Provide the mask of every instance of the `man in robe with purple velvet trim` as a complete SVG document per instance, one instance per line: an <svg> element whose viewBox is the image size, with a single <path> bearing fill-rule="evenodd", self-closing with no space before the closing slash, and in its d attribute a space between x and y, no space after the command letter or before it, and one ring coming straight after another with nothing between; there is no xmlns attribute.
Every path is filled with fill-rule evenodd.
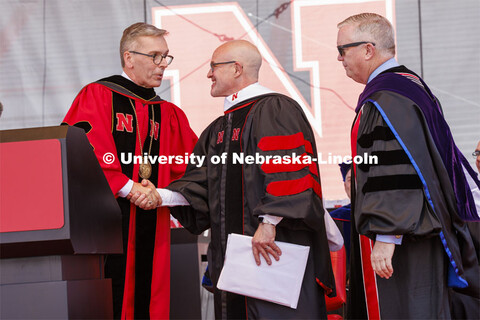
<svg viewBox="0 0 480 320"><path fill-rule="evenodd" d="M352 155L366 153L378 156L378 165L355 165L352 174L352 246L348 316L355 319L366 318L438 318L463 317L478 318L480 274L478 263L478 248L469 228L478 229L480 223L464 221L478 221L479 217L470 185L480 186L476 175L453 141L450 130L444 119L439 102L422 79L395 60L395 44L393 26L383 17L369 12L350 17L338 24L337 48L339 52L338 60L342 62L348 77L366 86L359 99L352 131ZM450 308L449 289L452 295L462 295L467 307L460 316L454 303Z"/></svg>
<svg viewBox="0 0 480 320"><path fill-rule="evenodd" d="M168 198L162 197L162 205L173 206L170 211L189 231L198 234L209 228L212 232L208 255L209 269L215 292L215 314L217 319L243 319L247 318L318 319L326 318L324 294L332 291L334 287L325 223L319 174L317 163L264 163L235 163L235 156L268 156L317 155L313 132L300 106L290 98L260 86L257 81L262 58L257 48L249 42L242 40L234 40L226 43L217 48L213 54L207 77L212 80L211 95L215 97L225 97L224 106L225 114L210 124L202 134L194 150L195 155L206 156L206 161L200 168L189 164L184 176L167 187L172 193ZM272 263L271 259L282 259L280 250L274 240L310 246L310 251L297 309L218 290L216 286L224 261L227 237L231 232L253 236L252 245L253 254L257 264ZM226 161L219 164L212 161L215 156ZM141 204L142 197L138 197L136 204ZM186 206L174 206L182 203Z"/></svg>

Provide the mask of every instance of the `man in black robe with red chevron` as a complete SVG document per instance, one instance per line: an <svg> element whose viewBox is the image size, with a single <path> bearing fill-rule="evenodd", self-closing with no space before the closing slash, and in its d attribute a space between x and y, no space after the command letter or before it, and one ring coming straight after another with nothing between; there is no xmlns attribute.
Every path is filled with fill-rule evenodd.
<svg viewBox="0 0 480 320"><path fill-rule="evenodd" d="M105 78L85 86L77 96L64 120L66 124L78 126L84 129L97 157L113 193L116 197L122 212L124 254L107 256L105 264L105 278L112 278L114 319L168 319L170 299L170 216L167 208L157 208L160 197L153 185L163 187L184 174L185 164L168 164L160 165L158 161L138 163L132 161L134 156L163 156L178 155L183 157L192 150L197 138L191 129L184 113L179 108L157 96L153 88L160 86L165 68L172 62L164 36L166 31L144 23L136 23L125 29L120 44L120 50L123 74ZM128 199L130 195L137 192L146 195L146 204L140 208L132 205ZM141 186L142 179L148 179L152 186Z"/></svg>
<svg viewBox="0 0 480 320"><path fill-rule="evenodd" d="M378 156L378 164L354 165L352 176L352 217L350 291L348 299L348 317L354 319L436 319L456 317L479 318L480 286L477 243L469 228L479 229L479 222L472 222L467 225L466 221L480 221L476 205L471 189L480 186L477 176L456 146L437 99L422 79L403 66L399 66L395 59L395 44L393 27L384 17L370 12L349 17L338 25L337 47L339 52L338 59L344 66L347 76L366 86L359 99L352 131L352 156L365 153ZM459 302L466 306L463 315L457 312ZM453 303L449 295L462 297Z"/></svg>
<svg viewBox="0 0 480 320"><path fill-rule="evenodd" d="M314 134L300 106L291 98L264 88L257 83L262 59L258 50L252 43L242 40L226 42L213 52L208 78L212 80L211 95L215 97L225 97L224 108L225 113L207 127L195 147L194 154L206 156L206 163L198 168L194 165L189 165L184 176L167 187L172 193L172 197L184 197L186 206L171 207L171 212L186 229L198 234L211 227L211 241L208 254L209 270L215 290L215 315L217 319L276 319L319 319L326 318L324 294L333 292L334 284L324 220L324 213L318 166L316 162L283 164L265 163L235 163L234 156L311 156L317 154ZM224 262L227 236L231 233L253 236L252 245L253 254L257 263L271 263L271 258L282 259L280 250L274 240L309 246L311 247L297 309L293 309L273 303L218 290L216 286ZM220 159L225 158L225 164L212 161L217 155ZM164 205L170 205L164 198Z"/></svg>

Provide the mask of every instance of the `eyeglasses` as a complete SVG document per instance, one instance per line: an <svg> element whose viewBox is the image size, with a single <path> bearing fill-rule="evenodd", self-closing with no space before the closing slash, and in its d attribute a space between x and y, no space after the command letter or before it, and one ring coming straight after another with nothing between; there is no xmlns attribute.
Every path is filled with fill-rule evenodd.
<svg viewBox="0 0 480 320"><path fill-rule="evenodd" d="M210 65L210 69L213 74L213 72L215 67L219 65L228 64L235 63L238 61L227 61L225 62L219 62L215 63L211 62Z"/></svg>
<svg viewBox="0 0 480 320"><path fill-rule="evenodd" d="M476 157L480 156L480 150L477 150L473 152L472 155L474 157Z"/></svg>
<svg viewBox="0 0 480 320"><path fill-rule="evenodd" d="M173 56L164 54L165 55L157 54L148 54L142 53L135 51L129 51L130 53L137 54L145 56L150 57L153 59L153 63L156 65L160 65L162 62L164 58L168 66L169 65L170 65L174 58Z"/></svg>
<svg viewBox="0 0 480 320"><path fill-rule="evenodd" d="M337 49L340 55L341 56L343 57L345 53L345 48L354 47L364 44L368 44L369 43L375 46L375 43L366 41L362 41L360 42L355 42L343 45L337 46Z"/></svg>

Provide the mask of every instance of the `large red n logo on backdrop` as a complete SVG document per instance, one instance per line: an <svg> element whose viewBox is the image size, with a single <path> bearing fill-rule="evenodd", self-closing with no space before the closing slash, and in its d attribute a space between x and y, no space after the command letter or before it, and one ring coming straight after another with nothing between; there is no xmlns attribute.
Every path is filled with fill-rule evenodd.
<svg viewBox="0 0 480 320"><path fill-rule="evenodd" d="M291 97L300 104L315 133L318 151L326 154L330 152L334 155L350 155L349 133L354 114L353 110L359 94L364 88L346 77L342 64L336 60L338 54L336 48L337 23L351 15L362 12L375 12L384 15L392 21L393 17L394 0L296 0L291 2L287 11L282 15L291 14L290 24L283 19L284 26L272 17L272 27L278 36L270 39L267 44L251 22L261 21L262 17L256 20L254 13L247 12L236 2L184 5L152 8L153 22L157 27L168 29L173 36L167 38L170 51L180 63L174 63L164 72L164 80L171 79L170 87L172 101L185 111L195 132L199 135L209 123L222 114L223 98L211 98L210 93L211 81L206 78L212 54L217 47L227 40L240 39L249 40L257 46L264 60L260 72L259 82L264 86ZM274 53L288 55L293 51L293 72L309 72L310 77L309 90L302 91L309 99L305 98L270 48L269 43L284 48L290 33L292 37L291 50L284 50ZM321 165L322 184L328 182L324 194L326 198L341 199L345 196L339 174L337 165ZM186 42L195 50L185 50Z"/></svg>

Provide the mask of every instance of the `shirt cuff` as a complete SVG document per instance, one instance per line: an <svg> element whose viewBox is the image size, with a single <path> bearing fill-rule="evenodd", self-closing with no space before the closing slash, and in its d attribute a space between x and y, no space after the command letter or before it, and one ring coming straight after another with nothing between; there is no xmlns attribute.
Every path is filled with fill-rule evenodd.
<svg viewBox="0 0 480 320"><path fill-rule="evenodd" d="M263 218L264 221L268 221L267 222L276 226L283 218L284 217L280 217L266 214L267 215L259 215L259 218Z"/></svg>
<svg viewBox="0 0 480 320"><path fill-rule="evenodd" d="M381 235L377 234L376 237L376 241L378 241L386 243L392 243L397 245L401 245L403 237L403 235Z"/></svg>
<svg viewBox="0 0 480 320"><path fill-rule="evenodd" d="M123 197L124 198L129 194L133 187L134 182L132 181L134 180L129 179L129 180L117 193L119 197Z"/></svg>
<svg viewBox="0 0 480 320"><path fill-rule="evenodd" d="M159 193L162 200L162 202L160 206L170 207L177 206L190 206L189 202L185 199L181 193L173 191L167 189L157 188L158 193Z"/></svg>

